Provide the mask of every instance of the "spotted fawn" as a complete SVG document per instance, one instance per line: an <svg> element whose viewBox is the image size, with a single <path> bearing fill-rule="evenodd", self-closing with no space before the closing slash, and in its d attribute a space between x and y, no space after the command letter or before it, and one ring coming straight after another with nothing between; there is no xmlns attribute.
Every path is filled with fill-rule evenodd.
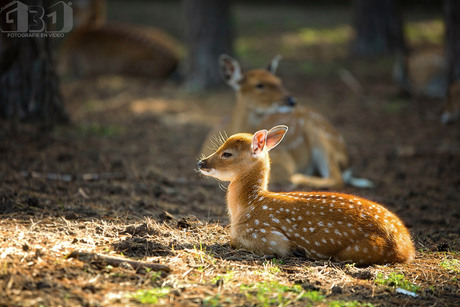
<svg viewBox="0 0 460 307"><path fill-rule="evenodd" d="M398 217L379 204L353 195L325 192L272 192L267 190L270 170L270 161L268 152L281 142L288 129L286 126L277 126L269 130L260 130L253 135L245 133L236 134L228 138L215 153L198 162L198 169L204 174L222 181L230 181L227 192L227 202L231 223L231 247L243 248L260 255L276 255L282 257L301 254L311 259L332 259L362 264L408 262L414 258L415 251L408 231Z"/></svg>

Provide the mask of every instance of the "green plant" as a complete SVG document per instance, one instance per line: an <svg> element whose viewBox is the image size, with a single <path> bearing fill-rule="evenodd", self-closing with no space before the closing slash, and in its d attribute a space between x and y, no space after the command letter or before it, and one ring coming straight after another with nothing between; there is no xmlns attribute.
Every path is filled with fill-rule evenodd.
<svg viewBox="0 0 460 307"><path fill-rule="evenodd" d="M192 252L196 259L201 264L209 264L214 265L217 263L217 259L213 257L213 256L212 252L206 250L208 249L201 244L200 244L198 249L198 247L194 245L193 248Z"/></svg>
<svg viewBox="0 0 460 307"><path fill-rule="evenodd" d="M152 284L156 283L161 277L161 274L163 273L156 271L150 271L152 272L148 272L150 279L150 280Z"/></svg>
<svg viewBox="0 0 460 307"><path fill-rule="evenodd" d="M153 288L151 289L145 289L139 290L133 294L130 294L129 297L133 298L139 302L143 304L154 304L158 303L160 298L164 297L169 294L170 288Z"/></svg>
<svg viewBox="0 0 460 307"><path fill-rule="evenodd" d="M90 123L86 124L80 124L77 128L77 132L81 135L86 136L109 137L113 137L122 135L123 131L121 127L114 125L104 125L97 123Z"/></svg>
<svg viewBox="0 0 460 307"><path fill-rule="evenodd" d="M221 280L225 283L223 284L227 283L233 279L235 273L236 272L227 270L227 273L223 275L219 275L215 276L212 280L212 283L214 284L219 280Z"/></svg>
<svg viewBox="0 0 460 307"><path fill-rule="evenodd" d="M398 273L394 272L387 277L383 277L385 276L381 273L378 273L376 279L375 278L375 283L392 287L394 287L400 288L413 292L419 291L420 287L408 281L402 273Z"/></svg>
<svg viewBox="0 0 460 307"><path fill-rule="evenodd" d="M362 303L358 301L333 301L328 304L329 307L374 307L374 305L370 303Z"/></svg>
<svg viewBox="0 0 460 307"><path fill-rule="evenodd" d="M456 259L446 259L439 263L439 264L443 269L451 271L458 273L460 273L460 260Z"/></svg>
<svg viewBox="0 0 460 307"><path fill-rule="evenodd" d="M261 306L269 306L274 304L278 306L285 306L304 299L307 299L312 302L318 302L324 299L324 296L317 291L313 291L305 292L300 285L291 286L283 285L276 281L267 281L254 284L240 286L240 289L251 302Z"/></svg>

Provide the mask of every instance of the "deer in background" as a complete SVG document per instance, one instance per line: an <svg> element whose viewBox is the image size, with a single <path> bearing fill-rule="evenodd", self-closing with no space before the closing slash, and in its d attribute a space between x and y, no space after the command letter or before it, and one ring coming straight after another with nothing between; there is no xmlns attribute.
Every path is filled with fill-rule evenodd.
<svg viewBox="0 0 460 307"><path fill-rule="evenodd" d="M236 94L236 104L233 110L231 120L215 128L208 136L202 147L203 154L209 154L212 148L212 137L221 130L232 134L242 131L255 131L263 127L281 124L290 124L290 132L285 136L285 141L272 157L272 182L277 184L290 182L296 186L305 186L317 188L324 187L335 187L343 185L344 183L359 187L373 187L373 183L368 180L355 178L351 176L349 159L344 139L332 125L329 121L319 114L305 107L296 106L296 100L284 87L281 80L275 74L281 56L274 57L267 69L255 69L243 73L239 64L236 60L227 55L222 55L219 60L222 77L234 90Z"/></svg>
<svg viewBox="0 0 460 307"><path fill-rule="evenodd" d="M448 71L449 69L445 55L443 50L435 49L433 50L426 50L414 52L410 54L398 54L396 60L393 71L393 77L403 91L413 97L441 98L446 100L441 118L441 122L445 124L455 121L460 117L460 79L449 84L448 79Z"/></svg>
<svg viewBox="0 0 460 307"><path fill-rule="evenodd" d="M68 34L60 48L59 69L61 74L75 74L80 76L110 74L119 74L141 76L152 78L164 79L174 72L179 62L179 44L172 36L158 28L131 24L106 21L107 4L105 0L74 0L75 24L74 30Z"/></svg>
<svg viewBox="0 0 460 307"><path fill-rule="evenodd" d="M269 131L265 130L258 131L254 135L243 133L233 135L213 154L198 162L198 169L205 175L230 182L227 192L227 203L231 224L230 245L235 248L244 248L259 255L276 255L282 257L301 254L311 259L336 259L340 261L349 261L361 264L408 262L414 258L415 251L408 231L399 218L382 206L374 202L347 194L317 192L295 192L275 193L267 190L270 168L269 151L279 144L287 132L287 126L276 126Z"/></svg>

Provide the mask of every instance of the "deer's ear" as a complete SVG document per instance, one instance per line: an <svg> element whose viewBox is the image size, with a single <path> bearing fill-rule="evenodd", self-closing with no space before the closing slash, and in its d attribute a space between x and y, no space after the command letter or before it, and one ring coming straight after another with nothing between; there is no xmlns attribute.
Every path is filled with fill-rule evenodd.
<svg viewBox="0 0 460 307"><path fill-rule="evenodd" d="M225 54L221 54L219 58L220 73L225 82L229 85L235 90L239 90L240 86L239 82L241 81L243 77L240 65L237 60Z"/></svg>
<svg viewBox="0 0 460 307"><path fill-rule="evenodd" d="M279 125L274 127L268 131L267 136L266 145L268 150L270 150L277 146L283 139L288 130L288 127L284 125Z"/></svg>
<svg viewBox="0 0 460 307"><path fill-rule="evenodd" d="M280 55L276 55L269 64L267 68L267 69L270 73L275 74L279 64L279 62L282 58L282 56Z"/></svg>
<svg viewBox="0 0 460 307"><path fill-rule="evenodd" d="M257 155L263 152L263 150L266 144L267 134L267 130L260 130L254 134L251 146L252 154Z"/></svg>

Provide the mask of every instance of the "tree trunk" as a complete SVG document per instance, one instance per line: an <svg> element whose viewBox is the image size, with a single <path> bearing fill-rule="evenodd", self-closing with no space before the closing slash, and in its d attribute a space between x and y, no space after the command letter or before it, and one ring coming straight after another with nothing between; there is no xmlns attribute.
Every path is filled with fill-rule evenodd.
<svg viewBox="0 0 460 307"><path fill-rule="evenodd" d="M444 112L442 116L442 120L445 124L458 118L460 114L460 1L456 0L445 0L444 5L444 14L446 29L445 46L446 44L446 56L448 71L447 101Z"/></svg>
<svg viewBox="0 0 460 307"><path fill-rule="evenodd" d="M354 9L354 20L353 24L355 31L355 37L351 46L351 55L370 55L396 53L404 54L406 49L400 13L393 0L355 0L353 5Z"/></svg>
<svg viewBox="0 0 460 307"><path fill-rule="evenodd" d="M223 53L233 54L232 42L233 38L230 14L230 0L183 0L183 8L185 15L185 36L188 49L188 69L186 79L186 88L192 91L202 91L222 84L218 63L218 56Z"/></svg>
<svg viewBox="0 0 460 307"><path fill-rule="evenodd" d="M59 87L59 80L53 64L50 38L37 36L31 37L9 37L8 33L0 33L0 117L15 121L34 122L48 128L58 123L68 122L68 118L64 110L62 98ZM4 20L0 20L2 30L9 29L16 29L16 24L6 24ZM44 7L43 2L39 1L28 1L36 5Z"/></svg>

